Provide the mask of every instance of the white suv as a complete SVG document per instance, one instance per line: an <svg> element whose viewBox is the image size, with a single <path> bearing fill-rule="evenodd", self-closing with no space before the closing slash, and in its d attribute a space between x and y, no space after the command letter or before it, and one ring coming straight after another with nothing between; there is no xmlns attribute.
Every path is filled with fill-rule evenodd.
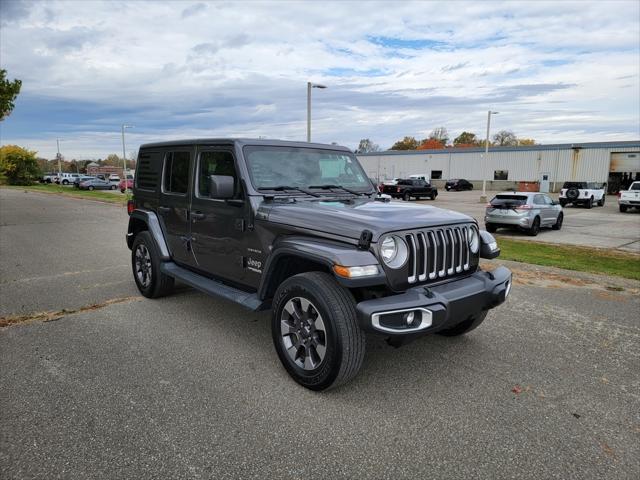
<svg viewBox="0 0 640 480"><path fill-rule="evenodd" d="M63 185L67 185L71 184L72 185L76 179L80 176L78 173L60 173L57 178L56 183L62 184Z"/></svg>
<svg viewBox="0 0 640 480"><path fill-rule="evenodd" d="M584 205L588 208L591 208L595 202L599 206L604 206L605 202L605 189L603 183L589 182L565 182L560 192L559 199L561 206L564 206L570 203L576 205L580 204Z"/></svg>

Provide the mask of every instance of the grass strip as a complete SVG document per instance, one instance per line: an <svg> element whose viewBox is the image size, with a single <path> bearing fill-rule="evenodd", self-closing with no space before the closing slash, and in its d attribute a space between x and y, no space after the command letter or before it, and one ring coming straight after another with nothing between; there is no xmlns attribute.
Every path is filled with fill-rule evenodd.
<svg viewBox="0 0 640 480"><path fill-rule="evenodd" d="M497 239L501 252L500 259L545 266L551 266L571 270L617 276L636 280L640 280L640 255L609 250L569 245L563 245L514 240L502 237L498 235Z"/></svg>
<svg viewBox="0 0 640 480"><path fill-rule="evenodd" d="M52 184L38 184L30 186L7 186L2 188L9 188L27 191L31 191L59 195L74 198L79 198L105 202L123 206L126 205L127 199L126 195L110 193L111 192L96 190L90 191L77 189L73 187L68 187Z"/></svg>

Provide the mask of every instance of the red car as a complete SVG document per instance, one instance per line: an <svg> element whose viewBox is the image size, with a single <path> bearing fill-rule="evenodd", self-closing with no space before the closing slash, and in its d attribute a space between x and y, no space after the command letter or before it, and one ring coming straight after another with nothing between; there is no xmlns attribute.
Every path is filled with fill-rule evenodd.
<svg viewBox="0 0 640 480"><path fill-rule="evenodd" d="M121 180L119 183L119 188L122 193L126 193L125 192L128 188L129 190L133 189L133 178L131 177L132 178L127 178L127 180Z"/></svg>

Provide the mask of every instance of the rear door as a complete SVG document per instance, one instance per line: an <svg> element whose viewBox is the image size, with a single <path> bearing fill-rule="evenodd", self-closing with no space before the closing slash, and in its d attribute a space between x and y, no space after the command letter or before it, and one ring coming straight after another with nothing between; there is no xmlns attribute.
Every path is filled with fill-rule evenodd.
<svg viewBox="0 0 640 480"><path fill-rule="evenodd" d="M551 221L551 214L550 209L545 200L544 195L540 194L536 194L533 198L533 205L534 209L538 211L541 221L541 225L548 225Z"/></svg>
<svg viewBox="0 0 640 480"><path fill-rule="evenodd" d="M190 175L193 165L194 147L183 147L165 151L162 174L162 180L158 213L172 258L178 263L189 264L192 257L189 218L191 182Z"/></svg>

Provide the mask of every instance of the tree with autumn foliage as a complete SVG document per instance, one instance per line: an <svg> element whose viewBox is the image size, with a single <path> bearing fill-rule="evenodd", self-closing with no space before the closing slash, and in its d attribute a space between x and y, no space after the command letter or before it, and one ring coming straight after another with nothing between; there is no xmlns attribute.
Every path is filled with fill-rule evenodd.
<svg viewBox="0 0 640 480"><path fill-rule="evenodd" d="M5 145L0 148L0 174L6 177L9 184L16 185L32 185L41 175L41 171L36 156L36 152L25 149L16 145Z"/></svg>
<svg viewBox="0 0 640 480"><path fill-rule="evenodd" d="M395 142L391 148L391 150L416 150L419 144L415 137L411 136L406 136L401 140Z"/></svg>
<svg viewBox="0 0 640 480"><path fill-rule="evenodd" d="M417 148L417 150L425 150L444 149L445 147L442 142L436 139L428 138L429 139L424 139Z"/></svg>
<svg viewBox="0 0 640 480"><path fill-rule="evenodd" d="M444 148L449 142L449 133L445 127L437 127L430 133L428 139L437 141L441 143Z"/></svg>
<svg viewBox="0 0 640 480"><path fill-rule="evenodd" d="M475 147L480 145L480 141L477 136L473 133L465 131L463 131L459 136L454 139L453 144L455 147L462 148L466 148Z"/></svg>

